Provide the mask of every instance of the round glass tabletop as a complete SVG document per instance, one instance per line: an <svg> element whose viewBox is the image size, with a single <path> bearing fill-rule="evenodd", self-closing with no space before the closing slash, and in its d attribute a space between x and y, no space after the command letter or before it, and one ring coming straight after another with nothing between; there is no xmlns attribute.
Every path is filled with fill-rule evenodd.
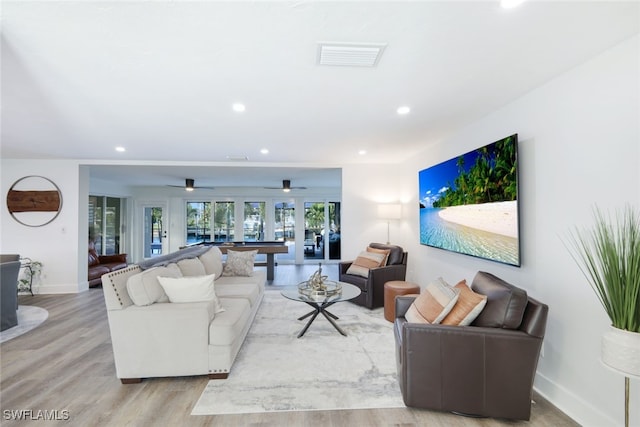
<svg viewBox="0 0 640 427"><path fill-rule="evenodd" d="M323 303L345 301L353 299L360 295L361 291L357 286L343 282L338 282L342 287L340 294L331 295L327 297L321 296L316 296L314 297L305 295L300 292L298 286L289 286L284 288L280 293L287 298L296 301L321 304Z"/></svg>

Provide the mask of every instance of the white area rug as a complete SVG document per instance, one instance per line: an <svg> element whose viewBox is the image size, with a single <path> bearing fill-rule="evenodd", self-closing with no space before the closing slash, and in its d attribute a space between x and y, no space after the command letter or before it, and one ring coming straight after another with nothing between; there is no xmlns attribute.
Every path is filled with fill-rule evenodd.
<svg viewBox="0 0 640 427"><path fill-rule="evenodd" d="M404 407L396 375L394 342L392 324L384 319L383 309L369 310L347 302L335 304L328 310L339 317L338 324L348 336L342 336L322 315L318 316L302 338L296 338L308 319L299 322L297 318L312 310L307 304L288 300L281 296L279 291L268 290L252 326L227 380L210 380L191 415L208 415L265 412Z"/></svg>
<svg viewBox="0 0 640 427"><path fill-rule="evenodd" d="M48 317L48 311L42 308L35 306L31 306L19 305L17 312L18 323L16 326L0 332L0 344L23 334L35 328L44 322Z"/></svg>

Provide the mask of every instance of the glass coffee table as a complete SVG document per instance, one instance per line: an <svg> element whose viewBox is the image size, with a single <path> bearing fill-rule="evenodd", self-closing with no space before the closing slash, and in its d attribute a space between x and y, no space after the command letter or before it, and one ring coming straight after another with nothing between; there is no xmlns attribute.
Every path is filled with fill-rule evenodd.
<svg viewBox="0 0 640 427"><path fill-rule="evenodd" d="M359 296L361 292L358 287L344 282L339 282L342 287L342 293L322 298L316 297L310 297L300 293L298 287L287 287L281 291L282 296L291 300L306 303L315 309L297 319L302 320L311 317L297 337L302 337L319 314L322 314L334 327L334 328L344 336L347 334L334 321L340 319L326 309L338 302L350 300Z"/></svg>

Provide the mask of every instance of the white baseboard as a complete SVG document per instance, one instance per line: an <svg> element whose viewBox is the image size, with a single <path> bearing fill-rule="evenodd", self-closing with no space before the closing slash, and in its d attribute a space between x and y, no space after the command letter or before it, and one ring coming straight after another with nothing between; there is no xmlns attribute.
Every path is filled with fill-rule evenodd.
<svg viewBox="0 0 640 427"><path fill-rule="evenodd" d="M88 282L77 284L43 284L33 287L33 293L37 295L38 294L60 294L77 293L82 292L88 290Z"/></svg>
<svg viewBox="0 0 640 427"><path fill-rule="evenodd" d="M616 425L616 421L597 409L591 404L583 400L565 388L555 383L538 372L535 377L534 390L556 407L582 426L586 427L593 426L611 426Z"/></svg>

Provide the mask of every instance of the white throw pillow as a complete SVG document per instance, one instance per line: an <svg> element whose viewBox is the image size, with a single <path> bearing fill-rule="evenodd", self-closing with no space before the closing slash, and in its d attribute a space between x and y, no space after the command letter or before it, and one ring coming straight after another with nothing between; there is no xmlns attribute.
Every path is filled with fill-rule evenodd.
<svg viewBox="0 0 640 427"><path fill-rule="evenodd" d="M253 274L255 257L258 251L257 250L241 251L237 251L227 250L227 259L224 267L223 276L252 276Z"/></svg>
<svg viewBox="0 0 640 427"><path fill-rule="evenodd" d="M204 276L193 276L176 278L174 277L158 277L158 280L168 297L171 303L183 303L207 301L213 301L215 314L226 310L221 307L214 288L214 275L206 275Z"/></svg>

